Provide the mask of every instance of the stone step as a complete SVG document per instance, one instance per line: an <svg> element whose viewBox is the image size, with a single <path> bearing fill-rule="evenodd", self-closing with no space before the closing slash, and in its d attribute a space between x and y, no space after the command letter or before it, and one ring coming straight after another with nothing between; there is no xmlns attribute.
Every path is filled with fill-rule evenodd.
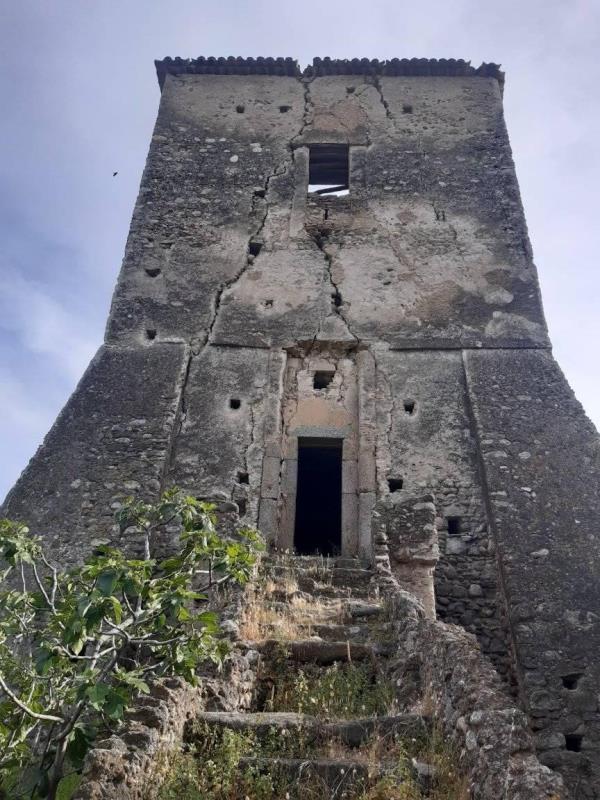
<svg viewBox="0 0 600 800"><path fill-rule="evenodd" d="M350 619L358 619L371 618L377 616L381 616L385 610L381 602L373 600L360 600L353 598L346 601L344 609L348 615Z"/></svg>
<svg viewBox="0 0 600 800"><path fill-rule="evenodd" d="M301 640L290 640L283 642L278 639L267 639L260 641L244 643L247 647L257 651L267 658L281 653L282 647L286 650L289 660L301 663L315 663L321 665L329 665L335 662L344 662L371 660L387 655L385 648L375 645L345 641L327 641L317 638L310 638Z"/></svg>
<svg viewBox="0 0 600 800"><path fill-rule="evenodd" d="M374 638L372 629L367 622L362 621L356 624L316 623L307 625L310 635L318 637L326 641L351 641L357 643L362 643ZM384 633L381 629L377 631L377 638L381 638Z"/></svg>
<svg viewBox="0 0 600 800"><path fill-rule="evenodd" d="M242 757L239 763L240 769L251 768L254 772L271 775L290 783L299 783L299 787L308 786L315 789L315 783L321 791L325 791L333 797L341 797L346 790L356 786L365 787L370 780L373 784L382 773L380 767L360 761L321 758L278 758Z"/></svg>
<svg viewBox="0 0 600 800"><path fill-rule="evenodd" d="M287 555L286 556L266 555L261 560L261 566L268 568L275 566L284 567L289 570L315 568L329 569L340 568L349 568L366 569L370 566L367 561L354 557L335 556L337 557L315 556Z"/></svg>
<svg viewBox="0 0 600 800"><path fill-rule="evenodd" d="M367 602L372 599L371 590L369 586L335 586L331 583L320 583L309 578L298 581L298 589L290 592L283 589L276 588L272 591L270 596L276 600L290 600L294 598L300 598L305 600L324 599L329 598L335 600L345 600L353 597Z"/></svg>
<svg viewBox="0 0 600 800"><path fill-rule="evenodd" d="M426 734L430 726L430 721L425 717L415 714L404 714L376 716L346 720L325 721L309 715L290 712L200 712L195 719L199 722L212 726L240 731L252 731L259 736L265 736L273 731L294 730L302 730L302 744L326 743L335 740L349 748L360 747L375 736L385 737L395 735L402 737L413 738Z"/></svg>
<svg viewBox="0 0 600 800"><path fill-rule="evenodd" d="M366 624L366 621L381 616L384 612L383 604L375 600L350 597L342 598L321 598L319 602L319 615L325 615L324 623L330 621L341 622L347 622L351 624ZM265 600L266 605L274 611L283 615L290 613L293 609L291 596L287 595L281 599ZM309 603L307 607L298 609L298 613L310 614L310 602L313 598L303 593L302 595L296 594L296 598L301 596Z"/></svg>

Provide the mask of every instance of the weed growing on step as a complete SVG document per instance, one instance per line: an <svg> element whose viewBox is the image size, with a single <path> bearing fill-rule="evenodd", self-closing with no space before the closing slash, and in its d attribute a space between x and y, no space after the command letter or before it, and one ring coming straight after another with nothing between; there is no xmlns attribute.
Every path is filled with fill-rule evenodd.
<svg viewBox="0 0 600 800"><path fill-rule="evenodd" d="M324 718L346 718L371 716L389 713L393 706L394 694L391 684L378 675L371 664L359 663L335 664L326 668L311 664L292 671L287 663L274 661L270 666L275 668L269 676L271 692L267 692L266 711L291 711Z"/></svg>
<svg viewBox="0 0 600 800"><path fill-rule="evenodd" d="M364 781L352 781L352 776L341 770L332 787L311 771L308 763L299 775L291 775L281 763L272 763L271 769L266 769L259 764L245 764L243 758L276 757L283 758L288 754L285 748L286 737L282 737L282 747L277 747L275 739L281 732L275 732L261 741L252 733L217 728L201 725L194 729L194 744L188 751L169 758L169 769L159 791L158 800L267 800L321 800L334 797L338 800L358 800L365 787ZM300 738L291 749L307 752Z"/></svg>
<svg viewBox="0 0 600 800"><path fill-rule="evenodd" d="M339 742L318 742L312 732L301 729L284 730L273 728L258 734L246 731L242 732L201 723L192 727L188 738L190 742L188 751L169 757L167 774L159 793L160 800L256 800L469 800L468 781L457 771L458 753L437 731L422 739L408 739L396 736L374 737L357 750L350 749ZM332 758L340 762L339 773L326 780L311 770L311 759ZM421 760L433 767L433 776L428 786L419 783L414 767L414 760ZM282 761L287 758L301 758L305 763L300 773L290 772ZM345 761L363 764L362 773L341 765ZM268 766L259 759L280 759L279 763L271 760ZM244 763L247 758L258 760L254 763Z"/></svg>

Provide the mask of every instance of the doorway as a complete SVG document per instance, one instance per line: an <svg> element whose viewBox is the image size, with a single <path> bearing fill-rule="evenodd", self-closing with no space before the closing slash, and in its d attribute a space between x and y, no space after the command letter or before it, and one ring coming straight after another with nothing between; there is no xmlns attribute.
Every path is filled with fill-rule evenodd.
<svg viewBox="0 0 600 800"><path fill-rule="evenodd" d="M298 469L294 539L294 548L298 555L320 554L325 556L340 555L342 542L341 531L342 507L341 499L342 483L342 461L343 439L327 438L298 438Z"/></svg>

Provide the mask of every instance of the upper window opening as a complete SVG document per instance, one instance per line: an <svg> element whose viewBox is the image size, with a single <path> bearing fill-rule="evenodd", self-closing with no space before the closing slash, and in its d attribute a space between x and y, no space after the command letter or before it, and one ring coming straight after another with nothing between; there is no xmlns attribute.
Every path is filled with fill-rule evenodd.
<svg viewBox="0 0 600 800"><path fill-rule="evenodd" d="M309 174L309 193L324 195L342 196L349 194L349 146L337 144L310 145Z"/></svg>
<svg viewBox="0 0 600 800"><path fill-rule="evenodd" d="M448 536L460 536L462 532L461 517L451 516L447 518L448 530Z"/></svg>
<svg viewBox="0 0 600 800"><path fill-rule="evenodd" d="M330 385L335 375L334 371L324 371L316 371L313 378L313 385L316 390L320 390L325 389Z"/></svg>

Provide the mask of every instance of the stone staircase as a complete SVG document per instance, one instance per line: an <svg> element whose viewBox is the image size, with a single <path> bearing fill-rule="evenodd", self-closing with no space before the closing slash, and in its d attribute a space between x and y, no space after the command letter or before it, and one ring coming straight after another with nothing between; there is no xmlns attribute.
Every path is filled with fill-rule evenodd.
<svg viewBox="0 0 600 800"><path fill-rule="evenodd" d="M428 739L429 721L420 713L399 713L387 671L390 656L389 621L374 572L356 559L275 556L263 559L259 578L244 604L235 647L244 658L256 653L256 677L250 706L244 711L221 710L217 699L188 726L187 740L201 760L216 761L230 758L234 750L236 777L228 794L215 792L214 797L249 798L344 800L367 797L426 797L429 769L418 758L419 747ZM379 788L398 787L404 783L413 794L367 794Z"/></svg>

